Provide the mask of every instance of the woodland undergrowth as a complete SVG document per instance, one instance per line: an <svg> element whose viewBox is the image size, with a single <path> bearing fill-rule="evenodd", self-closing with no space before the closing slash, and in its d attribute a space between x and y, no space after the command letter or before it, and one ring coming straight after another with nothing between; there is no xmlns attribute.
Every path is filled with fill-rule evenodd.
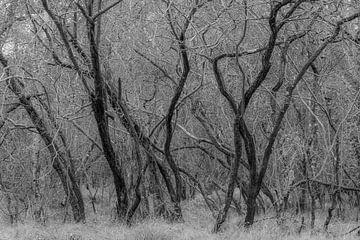
<svg viewBox="0 0 360 240"><path fill-rule="evenodd" d="M3 221L0 227L0 240L11 240L15 239L24 240L93 240L97 239L110 240L195 240L225 240L240 239L253 240L257 239L261 240L290 239L308 240L337 239L359 239L357 227L360 223L350 219L345 219L334 218L327 232L322 231L322 227L325 220L325 213L317 212L317 218L314 230L309 228L310 221L309 214L297 215L290 212L282 215L280 219L275 217L272 213L258 215L257 220L252 227L246 228L242 226L244 218L231 213L220 233L216 234L211 234L211 227L213 226L214 220L210 214L202 204L193 201L183 204L185 223L170 223L164 220L158 219L147 219L142 221L138 221L130 227L114 222L106 212L94 215L89 212L87 220L85 224L65 223L58 221L49 219L45 225L37 224L30 220L25 220L15 225L10 225Z"/></svg>

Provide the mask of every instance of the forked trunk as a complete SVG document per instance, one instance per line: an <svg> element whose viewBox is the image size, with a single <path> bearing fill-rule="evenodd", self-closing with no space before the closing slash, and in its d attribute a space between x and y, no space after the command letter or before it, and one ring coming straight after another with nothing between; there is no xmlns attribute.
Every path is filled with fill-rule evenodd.
<svg viewBox="0 0 360 240"><path fill-rule="evenodd" d="M233 195L237 180L238 171L240 163L242 151L242 141L240 131L240 121L241 115L239 111L234 121L233 130L234 134L235 156L235 157L231 165L231 173L228 188L226 194L225 203L224 207L219 213L217 217L216 222L212 231L213 233L217 233L220 229L221 226L225 221L231 203L233 199Z"/></svg>

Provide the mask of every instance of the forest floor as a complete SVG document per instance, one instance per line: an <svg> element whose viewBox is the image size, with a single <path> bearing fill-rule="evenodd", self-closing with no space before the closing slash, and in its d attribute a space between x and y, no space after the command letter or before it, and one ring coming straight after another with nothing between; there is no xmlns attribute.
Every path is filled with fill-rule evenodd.
<svg viewBox="0 0 360 240"><path fill-rule="evenodd" d="M110 221L109 216L88 214L87 223L83 224L75 224L67 223L63 224L50 221L44 226L29 221L25 221L12 226L8 224L0 224L0 240L99 240L208 240L275 240L279 239L294 240L303 240L307 239L312 240L349 239L360 239L357 234L357 230L350 233L348 232L360 225L354 221L349 221L345 222L338 219L334 218L329 226L329 230L327 233L322 230L322 225L325 219L325 215L318 214L315 228L312 232L308 227L309 219L309 215L304 215L305 222L305 226L299 231L301 224L301 216L288 216L281 225L277 223L276 219L271 219L271 216L257 216L257 221L249 230L238 224L243 223L243 219L235 216L229 218L223 227L223 232L216 234L211 234L211 229L213 226L214 220L206 209L195 204L186 204L183 208L185 223L170 224L160 220L148 220L136 223L131 227L127 227Z"/></svg>

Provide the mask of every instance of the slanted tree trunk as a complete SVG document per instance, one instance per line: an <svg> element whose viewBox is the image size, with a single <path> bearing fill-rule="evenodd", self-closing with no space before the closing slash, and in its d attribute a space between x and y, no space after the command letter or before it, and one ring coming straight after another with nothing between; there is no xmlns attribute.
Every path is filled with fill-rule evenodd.
<svg viewBox="0 0 360 240"><path fill-rule="evenodd" d="M92 106L97 124L98 129L104 153L113 174L114 184L116 189L117 199L117 206L118 216L121 218L125 217L128 210L128 199L126 185L125 180L122 173L114 150L111 141L108 124L108 119L106 113L107 108L106 103L106 96L104 80L102 76L101 71L99 52L98 46L99 46L96 42L95 29L96 27L94 22L88 22L88 34L90 49L91 60L93 76L94 81L95 89L94 95L91 96ZM88 16L92 17L92 5L89 5L88 12Z"/></svg>
<svg viewBox="0 0 360 240"><path fill-rule="evenodd" d="M162 216L165 212L165 204L163 199L163 195L161 189L161 187L157 171L157 168L155 160L154 161L148 153L147 157L149 162L149 190L150 196L149 200L150 204L150 209L152 209L151 214L152 214L156 217L158 217Z"/></svg>
<svg viewBox="0 0 360 240"><path fill-rule="evenodd" d="M143 167L140 149L140 145L137 138L136 140L135 138L134 149L134 154L136 159L137 165L137 176L134 188L134 193L133 202L129 209L127 213L126 223L129 225L131 224L131 220L133 216L141 201L141 197L140 186L142 178L145 173L148 166L148 162L147 161L143 169Z"/></svg>
<svg viewBox="0 0 360 240"><path fill-rule="evenodd" d="M231 165L231 170L229 182L228 187L226 194L225 203L223 208L218 215L213 229L212 232L217 233L220 229L221 225L223 224L225 220L233 198L234 188L235 190L238 174L238 169L239 169L242 152L242 142L240 132L240 125L241 111L238 111L238 113L234 121L233 128L234 139L235 153L235 157Z"/></svg>
<svg viewBox="0 0 360 240"><path fill-rule="evenodd" d="M43 194L42 189L43 187L40 180L41 166L39 157L40 145L41 137L37 134L34 136L32 150L33 150L32 159L32 170L33 184L34 203L33 216L36 222L43 223L44 219L43 198Z"/></svg>

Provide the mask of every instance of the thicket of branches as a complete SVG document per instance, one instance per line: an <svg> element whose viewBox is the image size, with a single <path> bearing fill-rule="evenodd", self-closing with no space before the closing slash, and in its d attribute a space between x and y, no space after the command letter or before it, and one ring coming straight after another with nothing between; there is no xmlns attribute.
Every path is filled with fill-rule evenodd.
<svg viewBox="0 0 360 240"><path fill-rule="evenodd" d="M232 206L244 217L245 226L253 225L257 212L271 210L280 218L286 211L311 212L310 225L314 227L317 208L326 211L325 230L334 215L357 218L358 213L347 215L347 211L359 206L360 177L359 96L360 5L358 1L302 0L267 1L228 0L118 1L108 0L60 1L4 0L0 2L1 15L0 36L1 52L0 172L1 210L13 223L29 213L37 222L47 221L49 211L61 211L58 207L70 208L74 221L85 222L87 198L94 213L98 211L100 198L114 202L113 210L118 220L131 224L134 218L164 217L172 221L183 221L182 202L201 196L214 219L213 232L218 232ZM214 194L220 197L215 201Z"/></svg>

